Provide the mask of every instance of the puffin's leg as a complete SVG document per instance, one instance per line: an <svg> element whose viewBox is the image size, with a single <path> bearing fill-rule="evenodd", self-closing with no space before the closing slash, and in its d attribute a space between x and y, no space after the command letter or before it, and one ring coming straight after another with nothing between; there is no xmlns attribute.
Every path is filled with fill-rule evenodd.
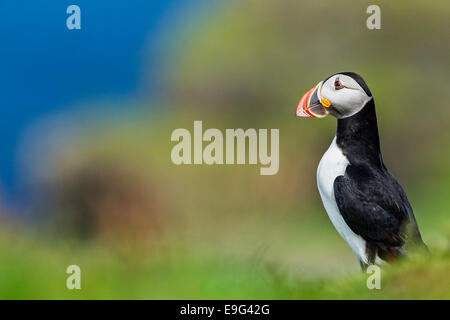
<svg viewBox="0 0 450 320"><path fill-rule="evenodd" d="M360 260L359 261L362 271L363 272L365 273L369 265L371 265L375 264L375 262L377 254L377 247L375 244L368 241L366 243L366 250L367 262Z"/></svg>
<svg viewBox="0 0 450 320"><path fill-rule="evenodd" d="M366 244L366 250L367 260L369 265L375 264L376 259L378 251L378 246L374 243L367 241Z"/></svg>
<svg viewBox="0 0 450 320"><path fill-rule="evenodd" d="M360 260L359 261L361 268L362 272L365 273L366 273L366 271L369 265L366 263Z"/></svg>

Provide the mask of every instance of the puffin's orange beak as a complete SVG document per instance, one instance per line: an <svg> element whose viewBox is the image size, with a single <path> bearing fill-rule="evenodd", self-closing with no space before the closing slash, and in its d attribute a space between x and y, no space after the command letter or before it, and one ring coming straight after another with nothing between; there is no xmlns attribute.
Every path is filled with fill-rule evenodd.
<svg viewBox="0 0 450 320"><path fill-rule="evenodd" d="M329 113L326 108L330 107L331 103L325 98L321 98L321 90L323 82L322 81L303 95L298 104L296 111L296 116L301 117L308 117L321 118L326 117Z"/></svg>

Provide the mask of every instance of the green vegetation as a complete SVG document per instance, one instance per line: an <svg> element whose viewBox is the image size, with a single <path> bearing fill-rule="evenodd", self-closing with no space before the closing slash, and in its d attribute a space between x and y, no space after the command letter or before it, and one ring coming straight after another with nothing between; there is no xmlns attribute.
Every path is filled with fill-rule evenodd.
<svg viewBox="0 0 450 320"><path fill-rule="evenodd" d="M3 239L0 246L0 258L2 262L0 266L0 298L5 299L212 299L408 299L450 299L450 284L448 274L450 267L450 255L448 251L443 251L424 256L415 256L392 267L388 267L382 270L381 290L368 290L366 286L367 275L355 271L347 275L338 277L332 274L319 278L304 278L301 273L293 273L280 269L279 265L268 264L251 257L234 258L216 254L200 254L180 248L163 252L124 251L94 247L72 246L54 246L29 240L18 243ZM65 286L66 277L65 270L70 262L81 266L82 274L81 290L68 290Z"/></svg>

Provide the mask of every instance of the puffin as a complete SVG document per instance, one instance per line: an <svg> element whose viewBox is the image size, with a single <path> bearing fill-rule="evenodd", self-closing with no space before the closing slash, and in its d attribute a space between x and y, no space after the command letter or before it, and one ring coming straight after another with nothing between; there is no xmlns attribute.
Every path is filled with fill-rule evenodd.
<svg viewBox="0 0 450 320"><path fill-rule="evenodd" d="M369 265L390 263L403 256L413 248L426 247L423 241L411 206L405 192L399 183L385 166L381 153L374 98L366 83L359 74L352 72L342 72L330 76L316 85L302 96L296 108L296 116L307 118L323 118L330 114L337 119L337 128L335 137L320 161L317 171L317 184L324 207L334 227L356 255L362 269L366 270Z"/></svg>

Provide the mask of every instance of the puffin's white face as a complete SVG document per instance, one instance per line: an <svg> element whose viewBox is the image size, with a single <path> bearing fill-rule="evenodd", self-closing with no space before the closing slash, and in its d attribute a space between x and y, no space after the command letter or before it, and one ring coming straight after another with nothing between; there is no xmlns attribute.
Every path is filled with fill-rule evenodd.
<svg viewBox="0 0 450 320"><path fill-rule="evenodd" d="M360 76L354 73L338 73L322 81L304 95L300 100L295 114L300 117L312 117L321 118L331 114L339 119L345 118L353 115L360 111L372 97L368 88Z"/></svg>

